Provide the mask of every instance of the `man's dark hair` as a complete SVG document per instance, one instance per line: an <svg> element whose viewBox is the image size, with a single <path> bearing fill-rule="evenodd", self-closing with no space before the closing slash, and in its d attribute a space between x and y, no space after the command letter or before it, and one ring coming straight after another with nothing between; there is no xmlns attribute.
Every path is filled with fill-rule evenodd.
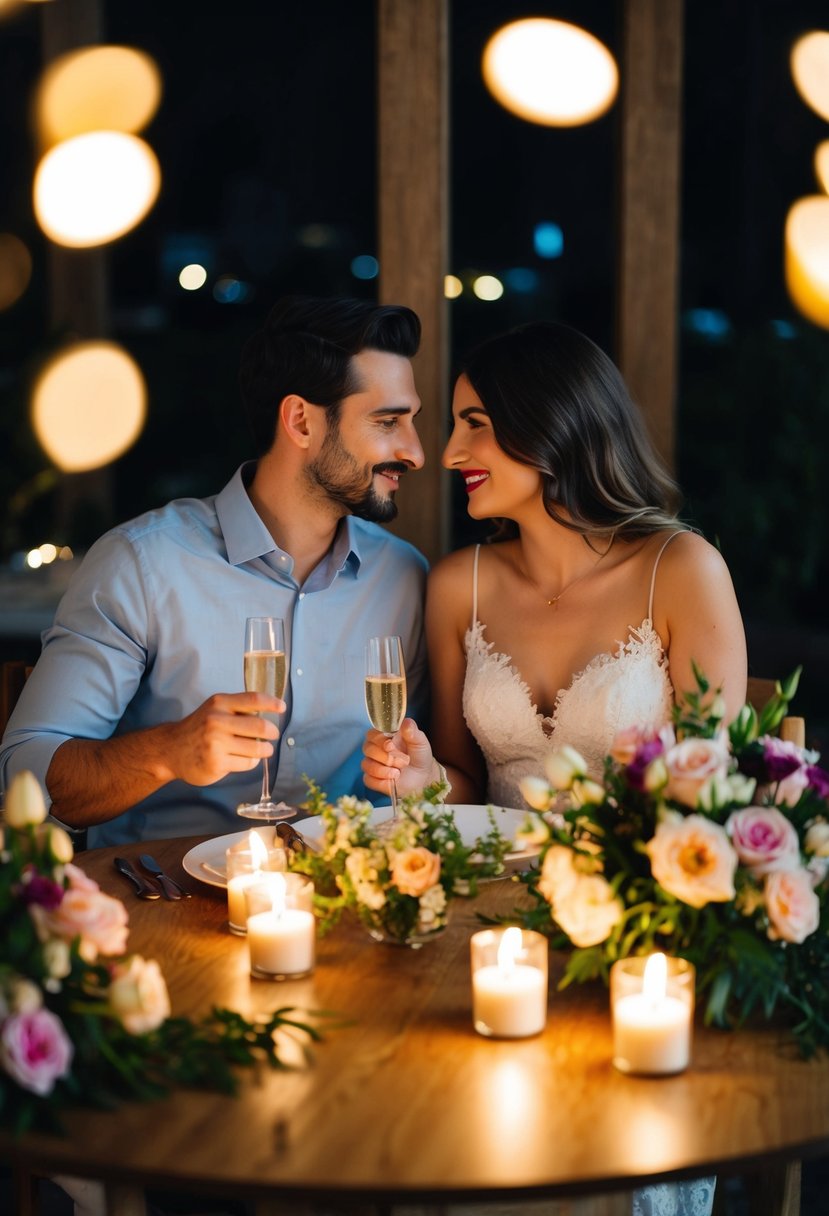
<svg viewBox="0 0 829 1216"><path fill-rule="evenodd" d="M288 394L296 394L327 410L329 426L336 422L342 400L361 388L352 366L352 357L367 348L412 358L419 347L421 327L418 316L407 307L379 305L358 299L286 297L275 303L263 328L249 339L242 352L240 384L248 420L253 434L257 455L263 455L273 444L279 404Z"/></svg>

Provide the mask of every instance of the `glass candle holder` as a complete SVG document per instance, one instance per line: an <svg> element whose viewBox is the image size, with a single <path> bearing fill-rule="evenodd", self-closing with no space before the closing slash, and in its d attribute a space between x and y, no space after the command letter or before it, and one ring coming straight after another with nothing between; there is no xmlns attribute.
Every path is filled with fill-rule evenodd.
<svg viewBox="0 0 829 1216"><path fill-rule="evenodd" d="M536 932L512 926L507 928L487 929L473 935L470 941L473 1018L476 1032L489 1037L516 1038L539 1034L547 1023L548 945L546 938Z"/></svg>
<svg viewBox="0 0 829 1216"><path fill-rule="evenodd" d="M268 847L263 844L261 848L233 846L226 851L226 866L228 909L228 922L231 933L245 936L247 913L244 895L248 887L260 881L263 873L287 871L288 861L287 850L282 847Z"/></svg>
<svg viewBox="0 0 829 1216"><path fill-rule="evenodd" d="M291 873L260 874L259 881L250 885L246 890L247 932L252 977L278 980L302 978L313 971L315 960L316 925L313 910L314 886L307 876Z"/></svg>
<svg viewBox="0 0 829 1216"><path fill-rule="evenodd" d="M613 1034L613 1064L621 1071L634 1074L656 1076L676 1074L687 1068L691 1057L695 977L695 967L684 959L655 954L647 957L634 957L618 960L611 969L611 1003Z"/></svg>

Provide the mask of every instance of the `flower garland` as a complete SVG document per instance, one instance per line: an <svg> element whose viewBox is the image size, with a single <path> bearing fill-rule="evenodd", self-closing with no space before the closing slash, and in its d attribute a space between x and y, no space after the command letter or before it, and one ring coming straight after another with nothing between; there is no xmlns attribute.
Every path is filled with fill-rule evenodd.
<svg viewBox="0 0 829 1216"><path fill-rule="evenodd" d="M157 1098L180 1085L234 1093L237 1083L234 1069L265 1061L272 1068L288 1068L275 1035L285 1027L318 1041L320 1032L282 1007L255 1024L229 1010L217 1008L200 1021L172 1017L166 985L157 962L137 955L122 957L127 941L127 914L122 902L105 894L73 861L72 839L59 825L47 823L43 794L32 773L17 774L6 795L4 832L0 836L0 1094L0 1125L18 1134L33 1127L51 1131L61 1130L60 1111L75 1104L110 1108L124 1100Z"/></svg>
<svg viewBox="0 0 829 1216"><path fill-rule="evenodd" d="M622 957L661 949L686 958L696 965L698 996L704 997L706 1023L736 1027L758 1010L768 1019L777 1014L788 1024L805 1056L829 1047L829 776L818 764L818 755L772 736L797 686L799 671L782 685L760 715L746 705L728 729L723 727L724 702L696 670L697 687L675 711L675 723L650 736L629 730L617 737L600 781L588 773L583 758L570 747L552 754L546 766L547 780L532 777L521 784L524 797L534 810L522 834L541 844L541 867L523 878L537 903L524 920L572 947L561 986L608 975L611 963Z"/></svg>
<svg viewBox="0 0 829 1216"><path fill-rule="evenodd" d="M492 815L490 831L470 845L465 845L451 813L439 804L446 785L436 784L402 801L399 819L373 828L370 821L374 806L349 795L331 804L316 784L309 781L310 796L305 805L310 812L321 816L323 834L318 851L298 854L291 867L313 877L323 930L332 927L348 909L376 936L397 942L413 944L429 939L446 927L452 898L477 894L478 879L503 873L503 860L512 845L499 831Z"/></svg>

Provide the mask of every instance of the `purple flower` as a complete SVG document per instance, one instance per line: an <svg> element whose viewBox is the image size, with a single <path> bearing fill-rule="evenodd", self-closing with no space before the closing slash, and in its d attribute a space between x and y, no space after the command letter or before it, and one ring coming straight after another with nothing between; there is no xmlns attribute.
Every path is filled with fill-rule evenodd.
<svg viewBox="0 0 829 1216"><path fill-rule="evenodd" d="M0 1028L0 1062L8 1075L22 1087L41 1096L49 1095L57 1080L69 1071L73 1054L73 1047L59 1018L48 1010L42 1008L35 1011L15 1013L7 1017Z"/></svg>
<svg viewBox="0 0 829 1216"><path fill-rule="evenodd" d="M766 782L771 783L783 780L803 766L803 754L796 744L774 738L764 738L763 743L763 756L766 767Z"/></svg>
<svg viewBox="0 0 829 1216"><path fill-rule="evenodd" d="M664 752L664 746L662 740L657 737L640 744L636 749L633 759L627 766L625 772L627 781L631 788L641 791L645 791L645 774L650 763Z"/></svg>
<svg viewBox="0 0 829 1216"><path fill-rule="evenodd" d="M28 905L37 905L51 911L58 908L64 897L64 887L43 875L34 872L25 876L21 891L22 901Z"/></svg>
<svg viewBox="0 0 829 1216"><path fill-rule="evenodd" d="M806 769L806 774L809 788L819 796L824 799L829 800L829 772L816 765L809 765Z"/></svg>

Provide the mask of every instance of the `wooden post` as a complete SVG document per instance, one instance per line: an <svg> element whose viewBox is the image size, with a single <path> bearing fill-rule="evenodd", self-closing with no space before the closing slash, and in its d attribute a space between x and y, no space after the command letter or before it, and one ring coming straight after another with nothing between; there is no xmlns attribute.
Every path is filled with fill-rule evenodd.
<svg viewBox="0 0 829 1216"><path fill-rule="evenodd" d="M378 0L379 250L381 303L403 303L418 312L423 325L422 349L415 362L415 377L424 408L417 425L426 456L426 467L405 482L400 494L400 514L393 528L435 561L445 550L448 530L447 490L438 459L445 444L448 390L448 311L443 288L448 252L448 87L447 82L448 0Z"/></svg>
<svg viewBox="0 0 829 1216"><path fill-rule="evenodd" d="M622 124L619 203L619 256L617 320L617 358L632 394L644 412L655 445L670 468L674 465L679 241L681 102L683 35L683 0L625 0L621 73Z"/></svg>

